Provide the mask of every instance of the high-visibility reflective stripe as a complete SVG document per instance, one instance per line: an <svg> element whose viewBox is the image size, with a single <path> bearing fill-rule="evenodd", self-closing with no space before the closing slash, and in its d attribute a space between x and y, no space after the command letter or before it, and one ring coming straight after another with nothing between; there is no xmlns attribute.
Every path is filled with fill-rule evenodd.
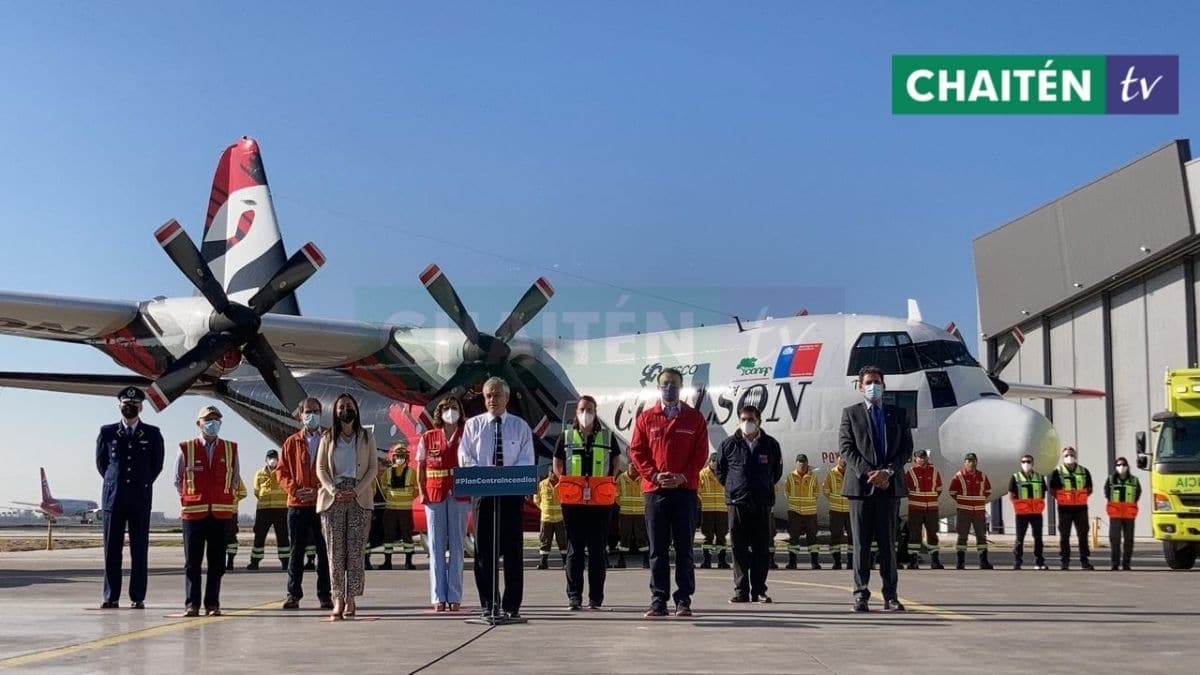
<svg viewBox="0 0 1200 675"><path fill-rule="evenodd" d="M426 469L426 476L430 478L439 478L448 477L452 475L451 470L445 469Z"/></svg>
<svg viewBox="0 0 1200 675"><path fill-rule="evenodd" d="M195 439L187 441L187 470L185 471L186 481L186 492L189 494L195 494L194 464L195 460Z"/></svg>
<svg viewBox="0 0 1200 675"><path fill-rule="evenodd" d="M815 475L810 471L802 476L797 474L793 471L789 473L785 486L785 494L788 504L788 510L803 515L814 515L817 511L817 483Z"/></svg>
<svg viewBox="0 0 1200 675"><path fill-rule="evenodd" d="M591 449L592 455L591 476L606 476L610 467L610 461L609 457L610 447L607 430L600 429L593 434ZM568 433L566 450L568 475L583 476L583 451L585 447L585 441L578 429L570 429Z"/></svg>

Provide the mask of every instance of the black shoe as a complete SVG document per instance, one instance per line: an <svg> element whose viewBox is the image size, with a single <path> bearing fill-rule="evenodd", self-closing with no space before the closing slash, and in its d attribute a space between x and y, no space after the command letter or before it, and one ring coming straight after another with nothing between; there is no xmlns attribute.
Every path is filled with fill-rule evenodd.
<svg viewBox="0 0 1200 675"><path fill-rule="evenodd" d="M316 569L315 563L315 559L310 557L306 562L303 569L307 571L311 571Z"/></svg>
<svg viewBox="0 0 1200 675"><path fill-rule="evenodd" d="M568 611L581 611L582 607L581 602L577 601L570 601L568 607Z"/></svg>
<svg viewBox="0 0 1200 675"><path fill-rule="evenodd" d="M592 611L600 611L602 608L602 603L592 601L588 605L588 609Z"/></svg>
<svg viewBox="0 0 1200 675"><path fill-rule="evenodd" d="M885 600L884 604L883 611L888 612L905 612L906 608L904 606L898 599L892 599L890 600Z"/></svg>
<svg viewBox="0 0 1200 675"><path fill-rule="evenodd" d="M1017 562L1019 563L1014 563L1012 569L1015 570L1021 570L1022 568L1022 563Z"/></svg>
<svg viewBox="0 0 1200 675"><path fill-rule="evenodd" d="M184 616L187 617L199 617L199 610L197 606L191 605L187 605L185 609Z"/></svg>
<svg viewBox="0 0 1200 675"><path fill-rule="evenodd" d="M206 616L221 616L222 613L219 607L206 607Z"/></svg>
<svg viewBox="0 0 1200 675"><path fill-rule="evenodd" d="M331 596L327 596L319 598L319 605L320 609L325 610L330 610L334 608L334 604Z"/></svg>
<svg viewBox="0 0 1200 675"><path fill-rule="evenodd" d="M412 553L407 553L405 558L404 569L409 571L417 569L416 567L412 562Z"/></svg>
<svg viewBox="0 0 1200 675"><path fill-rule="evenodd" d="M281 559L280 561L281 565L281 569L284 571L288 571L290 566L290 562L289 560Z"/></svg>
<svg viewBox="0 0 1200 675"><path fill-rule="evenodd" d="M136 601L131 603L131 608L137 610L144 610L145 608L144 602L140 601Z"/></svg>
<svg viewBox="0 0 1200 675"><path fill-rule="evenodd" d="M772 604L773 600L765 593L761 595L754 598L754 602L766 604Z"/></svg>
<svg viewBox="0 0 1200 675"><path fill-rule="evenodd" d="M777 570L781 569L777 562L773 559L772 559L770 563L770 569Z"/></svg>
<svg viewBox="0 0 1200 675"><path fill-rule="evenodd" d="M234 570L234 555L229 554L231 555L227 555L226 567L226 571L230 571Z"/></svg>
<svg viewBox="0 0 1200 675"><path fill-rule="evenodd" d="M521 619L519 610L513 610L511 611L505 611L504 614L505 617L511 619Z"/></svg>
<svg viewBox="0 0 1200 675"><path fill-rule="evenodd" d="M1119 571L1120 567L1120 565L1116 563L1112 563L1114 564L1111 564L1111 571Z"/></svg>
<svg viewBox="0 0 1200 675"><path fill-rule="evenodd" d="M692 617L693 615L692 611L689 605L676 605L674 612L675 617Z"/></svg>
<svg viewBox="0 0 1200 675"><path fill-rule="evenodd" d="M1127 563L1122 565L1122 568L1121 566L1122 571L1132 571L1131 564Z"/></svg>
<svg viewBox="0 0 1200 675"><path fill-rule="evenodd" d="M618 559L614 567L618 569L626 569L627 567L626 562L623 556L618 558Z"/></svg>
<svg viewBox="0 0 1200 675"><path fill-rule="evenodd" d="M105 601L100 605L100 609L119 609L119 603L115 601Z"/></svg>
<svg viewBox="0 0 1200 675"><path fill-rule="evenodd" d="M1062 562L1060 569L1064 571L1066 571L1070 569L1069 563L1064 562L1063 564Z"/></svg>
<svg viewBox="0 0 1200 675"><path fill-rule="evenodd" d="M658 618L667 616L666 605L652 604L643 615L646 618Z"/></svg>
<svg viewBox="0 0 1200 675"><path fill-rule="evenodd" d="M389 559L377 568L380 570L392 570L393 566L391 560Z"/></svg>
<svg viewBox="0 0 1200 675"><path fill-rule="evenodd" d="M374 568L370 560L369 556L364 558L364 570L373 570Z"/></svg>
<svg viewBox="0 0 1200 675"><path fill-rule="evenodd" d="M731 604L737 604L748 603L751 601L749 597L740 594L736 594L730 598L728 602Z"/></svg>
<svg viewBox="0 0 1200 675"><path fill-rule="evenodd" d="M281 604L281 609L288 610L294 610L299 608L299 599L289 594L286 599L282 605Z"/></svg>
<svg viewBox="0 0 1200 675"><path fill-rule="evenodd" d="M256 559L252 559L246 567L245 569L251 571L259 569L260 562Z"/></svg>
<svg viewBox="0 0 1200 675"><path fill-rule="evenodd" d="M919 565L915 558L911 559L906 568L906 569L911 570L919 570Z"/></svg>
<svg viewBox="0 0 1200 675"><path fill-rule="evenodd" d="M835 561L832 567L833 570L839 570L843 569L842 563L839 561Z"/></svg>
<svg viewBox="0 0 1200 675"><path fill-rule="evenodd" d="M1086 562L1081 562L1081 568L1084 570L1093 570L1095 569L1093 565L1089 562L1084 561Z"/></svg>
<svg viewBox="0 0 1200 675"><path fill-rule="evenodd" d="M796 563L794 562L789 561L784 567L784 569L790 570L794 570L798 569Z"/></svg>
<svg viewBox="0 0 1200 675"><path fill-rule="evenodd" d="M940 562L940 558L937 552L931 553L930 568L939 570L944 569L944 565Z"/></svg>
<svg viewBox="0 0 1200 675"><path fill-rule="evenodd" d="M856 599L853 606L853 612L870 612L867 599Z"/></svg>

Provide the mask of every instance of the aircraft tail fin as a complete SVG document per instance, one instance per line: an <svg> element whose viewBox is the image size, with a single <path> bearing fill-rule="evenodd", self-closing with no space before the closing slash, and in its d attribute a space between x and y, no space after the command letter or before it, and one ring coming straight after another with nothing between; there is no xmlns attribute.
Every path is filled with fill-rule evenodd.
<svg viewBox="0 0 1200 675"><path fill-rule="evenodd" d="M40 468L41 482L41 495L44 503L48 503L54 501L50 491L44 468Z"/></svg>
<svg viewBox="0 0 1200 675"><path fill-rule="evenodd" d="M249 137L243 137L224 151L215 171L200 252L229 295L245 302L285 264L287 259L257 141ZM271 313L299 316L300 312L294 295L288 295L275 305Z"/></svg>

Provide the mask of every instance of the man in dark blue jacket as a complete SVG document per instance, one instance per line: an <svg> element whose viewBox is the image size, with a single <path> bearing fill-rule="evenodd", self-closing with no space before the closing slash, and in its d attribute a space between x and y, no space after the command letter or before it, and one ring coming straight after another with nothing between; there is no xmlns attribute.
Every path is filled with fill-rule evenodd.
<svg viewBox="0 0 1200 675"><path fill-rule="evenodd" d="M723 441L718 451L714 471L718 480L724 485L732 544L735 593L730 603L759 602L770 603L766 583L770 560L772 510L775 499L775 486L783 472L780 446L776 440L760 429L761 415L757 407L748 404L739 411L739 429Z"/></svg>
<svg viewBox="0 0 1200 675"><path fill-rule="evenodd" d="M131 564L129 594L133 609L143 609L147 586L149 529L153 484L163 468L164 444L160 429L139 420L145 395L139 388L130 386L118 394L121 421L101 427L96 446L96 467L103 480L102 501L105 574L101 609L117 609L122 585L122 551L127 527L130 546Z"/></svg>

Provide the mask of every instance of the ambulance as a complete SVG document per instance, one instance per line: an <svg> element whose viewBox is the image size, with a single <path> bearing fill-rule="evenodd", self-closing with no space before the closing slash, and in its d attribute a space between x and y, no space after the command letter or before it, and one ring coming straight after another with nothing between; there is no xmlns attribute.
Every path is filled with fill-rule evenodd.
<svg viewBox="0 0 1200 675"><path fill-rule="evenodd" d="M1137 468L1150 471L1153 537L1163 542L1164 555L1170 569L1192 569L1200 547L1200 368L1167 370L1165 379L1167 410L1154 414L1152 431L1155 440L1152 448L1148 448L1145 432L1136 433Z"/></svg>

